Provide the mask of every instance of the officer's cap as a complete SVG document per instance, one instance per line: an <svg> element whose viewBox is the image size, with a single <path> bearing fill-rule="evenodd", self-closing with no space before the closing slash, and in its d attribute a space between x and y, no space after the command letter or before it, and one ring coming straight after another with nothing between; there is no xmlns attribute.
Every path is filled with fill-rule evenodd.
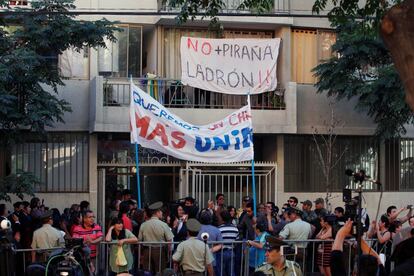
<svg viewBox="0 0 414 276"><path fill-rule="evenodd" d="M201 228L201 225L199 221L193 218L192 218L188 220L186 224L187 230L191 232L199 232Z"/></svg>
<svg viewBox="0 0 414 276"><path fill-rule="evenodd" d="M152 204L148 206L148 209L151 211L156 211L161 209L163 205L164 204L160 201L153 203Z"/></svg>
<svg viewBox="0 0 414 276"><path fill-rule="evenodd" d="M272 236L268 235L270 236L266 236L266 242L264 246L265 251L266 250L270 250L275 249L279 250L281 246L286 245L288 244L286 243L280 239L276 237Z"/></svg>

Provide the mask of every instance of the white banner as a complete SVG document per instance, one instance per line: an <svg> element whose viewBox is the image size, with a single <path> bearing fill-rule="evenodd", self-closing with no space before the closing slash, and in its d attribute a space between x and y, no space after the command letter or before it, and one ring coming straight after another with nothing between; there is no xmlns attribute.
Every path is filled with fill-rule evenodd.
<svg viewBox="0 0 414 276"><path fill-rule="evenodd" d="M279 53L280 38L272 39L214 39L187 37L181 37L181 63L182 71L181 80L183 84L202 89L221 93L245 95L249 93L254 94L275 90L277 86L277 81L276 74L278 53Z"/></svg>
<svg viewBox="0 0 414 276"><path fill-rule="evenodd" d="M220 163L224 163L253 160L252 126L250 107L247 105L234 112L222 120L211 124L201 126L193 125L183 120L179 117L172 113L144 91L132 84L131 85L131 99L130 112L131 134L131 143L137 143L143 147L150 148L183 160L202 162Z"/></svg>

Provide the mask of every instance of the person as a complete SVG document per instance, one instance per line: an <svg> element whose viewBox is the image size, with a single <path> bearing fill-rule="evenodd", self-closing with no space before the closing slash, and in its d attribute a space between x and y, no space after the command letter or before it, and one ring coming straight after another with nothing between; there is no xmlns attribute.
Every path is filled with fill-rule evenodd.
<svg viewBox="0 0 414 276"><path fill-rule="evenodd" d="M141 242L167 242L169 243L173 241L174 236L171 230L167 224L161 220L163 216L163 213L161 209L163 206L163 202L155 202L146 209L147 214L150 219L144 222L139 229L138 240ZM142 251L143 257L143 266L146 271L151 271L153 274L162 272L166 268L167 258L171 249L171 245L167 246L158 244L145 244Z"/></svg>
<svg viewBox="0 0 414 276"><path fill-rule="evenodd" d="M336 218L328 215L326 215L320 218L320 223L322 228L316 236L316 240L317 239L325 241L320 244L319 243L317 258L317 264L321 273L326 276L331 276L330 263L330 257L332 249L332 241L326 241L333 239L333 223Z"/></svg>
<svg viewBox="0 0 414 276"><path fill-rule="evenodd" d="M128 229L124 229L123 224L123 220L119 218L113 218L110 225L111 225L106 236L105 240L108 242L117 241L117 244L112 244L110 248L109 262L110 268L114 276L115 275L121 273L128 273L132 270L133 264L133 257L130 245L138 242L138 240ZM122 266L117 265L116 261L118 250L123 250L127 263L126 265Z"/></svg>
<svg viewBox="0 0 414 276"><path fill-rule="evenodd" d="M390 259L392 247L393 233L389 229L390 224L387 216L382 215L379 222L372 221L371 226L367 234L367 238L376 239L373 246L378 253L383 253L386 257L385 268L388 274L390 271Z"/></svg>
<svg viewBox="0 0 414 276"><path fill-rule="evenodd" d="M174 269L178 272L180 265L183 271L183 275L194 276L203 276L206 270L208 276L214 276L212 264L213 257L206 243L203 242L196 238L199 234L201 228L201 224L195 219L189 219L187 223L187 227L188 239L184 241L179 244L176 251L173 255L172 258L174 262Z"/></svg>
<svg viewBox="0 0 414 276"><path fill-rule="evenodd" d="M318 198L314 201L315 205L315 209L314 211L318 217L321 217L327 214L328 214L328 212L325 208L325 202L323 198Z"/></svg>
<svg viewBox="0 0 414 276"><path fill-rule="evenodd" d="M212 242L222 242L223 240L222 236L220 231L216 226L212 225L213 220L213 216L211 214L209 210L205 209L200 212L199 220L201 224L201 228L198 235L198 239L203 241L203 238L200 236L204 233L207 233L209 237L208 237L207 241ZM212 264L214 271L216 275L220 275L221 274L217 274L221 271L221 263L218 259L217 257L217 253L221 250L222 246L222 244L213 244L210 249L213 254L215 262L214 260Z"/></svg>
<svg viewBox="0 0 414 276"><path fill-rule="evenodd" d="M249 251L249 274L252 274L258 266L262 265L265 261L265 251L264 246L266 242L266 237L270 235L269 234L266 230L267 228L266 224L263 222L259 223L257 223L255 227L256 234L256 238L254 241L248 240L247 241L247 245L250 246Z"/></svg>
<svg viewBox="0 0 414 276"><path fill-rule="evenodd" d="M302 272L299 265L296 262L287 260L281 253L281 246L286 246L287 244L273 236L267 236L266 241L267 243L265 248L266 252L265 255L266 259L266 263L260 266L256 270L256 272L261 272L265 275L280 276L291 275L302 276Z"/></svg>
<svg viewBox="0 0 414 276"><path fill-rule="evenodd" d="M412 208L406 209L408 208L403 207L399 209L397 209L397 207L393 205L392 205L388 207L386 211L386 216L387 216L390 223L394 221L395 220L399 220L403 225L406 221L410 220L409 219L412 215ZM408 210L408 212L405 217L398 218L398 217L404 210Z"/></svg>
<svg viewBox="0 0 414 276"><path fill-rule="evenodd" d="M235 275L235 270L234 263L235 257L234 242L238 239L239 233L237 228L232 222L232 218L231 213L224 209L221 214L225 224L220 225L218 229L220 230L222 236L223 244L223 249L217 253L217 260L223 264L222 271L222 275L226 276L230 276Z"/></svg>
<svg viewBox="0 0 414 276"><path fill-rule="evenodd" d="M409 225L401 230L400 232L395 234L393 241L393 246L392 244L393 250L391 251L394 251L395 247L400 243L405 240L411 237L410 233L414 227L414 216L413 216L409 218L408 223Z"/></svg>
<svg viewBox="0 0 414 276"><path fill-rule="evenodd" d="M92 274L95 270L94 264L97 254L97 245L103 238L103 234L101 228L98 224L95 224L95 217L93 211L87 209L82 215L82 221L80 225L75 225L73 228L72 238L82 238L85 245L83 249L90 267Z"/></svg>
<svg viewBox="0 0 414 276"><path fill-rule="evenodd" d="M391 258L391 261L394 261L395 269L391 272L390 276L399 276L414 275L414 227L411 231L412 237L400 243L396 248Z"/></svg>
<svg viewBox="0 0 414 276"><path fill-rule="evenodd" d="M227 208L227 210L229 213L232 219L231 222L234 226L237 226L238 221L237 216L237 211L235 207L231 205L230 204Z"/></svg>
<svg viewBox="0 0 414 276"><path fill-rule="evenodd" d="M254 216L253 211L253 204L249 203L246 206L246 214L242 216L237 227L238 227L240 235L241 240L254 240L255 236L255 232L253 226L253 220Z"/></svg>
<svg viewBox="0 0 414 276"><path fill-rule="evenodd" d="M174 242L179 242L184 241L187 237L187 233L186 224L188 219L188 215L186 213L184 209L181 205L178 205L176 209L177 216L174 224L172 229L174 236Z"/></svg>
<svg viewBox="0 0 414 276"><path fill-rule="evenodd" d="M244 196L242 199L242 205L237 211L237 217L239 221L241 221L243 216L246 214L246 207L248 203L254 204L253 203L253 201L251 197L249 196Z"/></svg>
<svg viewBox="0 0 414 276"><path fill-rule="evenodd" d="M287 202L288 203L290 207L297 207L298 202L298 198L294 196L293 196L289 197L289 198Z"/></svg>
<svg viewBox="0 0 414 276"><path fill-rule="evenodd" d="M280 239L285 239L293 241L298 240L306 240L311 237L312 233L311 225L301 219L302 211L295 207L289 207L287 211L290 223L286 224L285 226L279 234ZM304 259L306 255L305 252L307 246L307 242L297 242L293 244L298 247L298 253L296 259L301 265L303 268Z"/></svg>
<svg viewBox="0 0 414 276"><path fill-rule="evenodd" d="M345 238L351 235L352 227L353 222L349 218L342 228L341 227L337 233L332 247L330 267L332 276L347 276L347 270L344 261L343 246ZM361 245L362 255L359 259L360 267L359 265L360 270L354 269L353 275L368 276L377 275L381 276L385 275L385 270L378 255L375 250L370 247L365 240L361 239Z"/></svg>
<svg viewBox="0 0 414 276"><path fill-rule="evenodd" d="M339 226L343 226L345 223L346 222L345 211L343 207L336 207L334 210L334 214L336 218L336 224Z"/></svg>
<svg viewBox="0 0 414 276"><path fill-rule="evenodd" d="M257 215L261 215L265 216L266 214L266 209L265 204L261 203L259 205L258 203L257 210Z"/></svg>
<svg viewBox="0 0 414 276"><path fill-rule="evenodd" d="M30 212L33 222L33 229L35 230L42 226L41 219L39 218L43 215L44 211L41 208L42 203L39 198L35 197L31 199L30 204L31 214Z"/></svg>
<svg viewBox="0 0 414 276"><path fill-rule="evenodd" d="M19 215L20 227L20 244L22 248L27 249L31 247L33 232L33 227L32 218L30 214L31 212L30 204L27 200L22 202L23 207L22 210Z"/></svg>
<svg viewBox="0 0 414 276"><path fill-rule="evenodd" d="M262 213L257 215L256 223L264 223L266 227L266 232L270 234L275 235L275 229L277 229L276 224L277 226L277 208L274 203L269 201L264 205L265 209ZM280 231L276 233L278 234Z"/></svg>
<svg viewBox="0 0 414 276"><path fill-rule="evenodd" d="M119 209L118 218L121 218L123 221L124 228L127 229L132 232L133 228L132 222L128 215L127 215L130 210L130 207L128 202L126 201L122 201L120 204Z"/></svg>
<svg viewBox="0 0 414 276"><path fill-rule="evenodd" d="M302 206L302 213L303 211L302 219L307 222L311 224L313 224L318 218L317 214L312 210L312 201L308 200L306 200L301 202Z"/></svg>
<svg viewBox="0 0 414 276"><path fill-rule="evenodd" d="M199 210L198 206L195 205L195 199L189 196L184 199L184 207L183 207L186 213L188 214L188 218L196 218Z"/></svg>
<svg viewBox="0 0 414 276"><path fill-rule="evenodd" d="M214 206L213 219L213 225L216 226L223 224L223 220L220 215L222 211L226 209L225 201L225 197L224 194L220 193L219 192L216 196L216 205Z"/></svg>
<svg viewBox="0 0 414 276"><path fill-rule="evenodd" d="M109 215L109 220L112 221L113 219L118 217L120 207L120 203L123 201L120 200L114 200L113 204L112 202L112 206L111 210L112 209Z"/></svg>
<svg viewBox="0 0 414 276"><path fill-rule="evenodd" d="M32 249L48 249L58 247L63 241L64 236L64 232L58 230L52 226L53 222L53 211L48 211L44 213L39 217L42 224L42 227L33 232L33 238L31 246ZM32 251L31 255L32 259L32 262L36 262L36 260L40 261L44 261L47 259L48 253L46 252L36 254L38 253L36 251Z"/></svg>

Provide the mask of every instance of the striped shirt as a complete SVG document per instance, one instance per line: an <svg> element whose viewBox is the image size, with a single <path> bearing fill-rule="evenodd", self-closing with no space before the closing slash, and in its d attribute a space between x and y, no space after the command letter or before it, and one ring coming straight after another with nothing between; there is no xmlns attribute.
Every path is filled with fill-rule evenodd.
<svg viewBox="0 0 414 276"><path fill-rule="evenodd" d="M100 225L94 224L92 228L86 229L81 226L82 225L76 225L73 230L73 238L83 238L84 242L88 237L92 240L94 240L98 238L103 236ZM91 251L90 257L96 257L97 253L97 245L95 244L90 244L89 247Z"/></svg>
<svg viewBox="0 0 414 276"><path fill-rule="evenodd" d="M223 249L233 249L233 244L229 244L237 240L239 236L239 232L237 227L230 223L231 224L223 224L218 227L222 235L223 241L224 242Z"/></svg>

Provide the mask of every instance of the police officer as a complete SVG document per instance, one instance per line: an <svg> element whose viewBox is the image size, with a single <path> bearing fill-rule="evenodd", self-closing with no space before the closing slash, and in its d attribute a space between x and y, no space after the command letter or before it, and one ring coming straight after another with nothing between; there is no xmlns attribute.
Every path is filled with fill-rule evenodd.
<svg viewBox="0 0 414 276"><path fill-rule="evenodd" d="M162 213L161 209L164 204L161 202L156 202L148 206L147 213L150 219L143 223L140 228L138 236L138 241L145 242L154 243L156 244L144 244L142 253L143 255L143 266L145 270L150 271L154 274L158 272L160 273L167 267L167 259L171 246L168 246L156 243L172 242L174 236L170 228L165 222L161 221L162 217Z"/></svg>
<svg viewBox="0 0 414 276"><path fill-rule="evenodd" d="M179 244L176 251L173 256L174 266L177 272L179 263L183 271L183 275L188 276L203 276L206 269L209 276L213 276L213 266L212 268L213 257L207 245L203 242L196 238L201 228L201 224L195 219L189 219L187 222L187 229L188 239Z"/></svg>
<svg viewBox="0 0 414 276"><path fill-rule="evenodd" d="M302 276L302 272L299 265L296 262L287 260L285 258L281 253L281 246L287 245L286 243L279 239L275 237L271 236L267 236L266 239L265 250L266 248L266 263L259 267L255 270L262 272L266 275L279 276Z"/></svg>

